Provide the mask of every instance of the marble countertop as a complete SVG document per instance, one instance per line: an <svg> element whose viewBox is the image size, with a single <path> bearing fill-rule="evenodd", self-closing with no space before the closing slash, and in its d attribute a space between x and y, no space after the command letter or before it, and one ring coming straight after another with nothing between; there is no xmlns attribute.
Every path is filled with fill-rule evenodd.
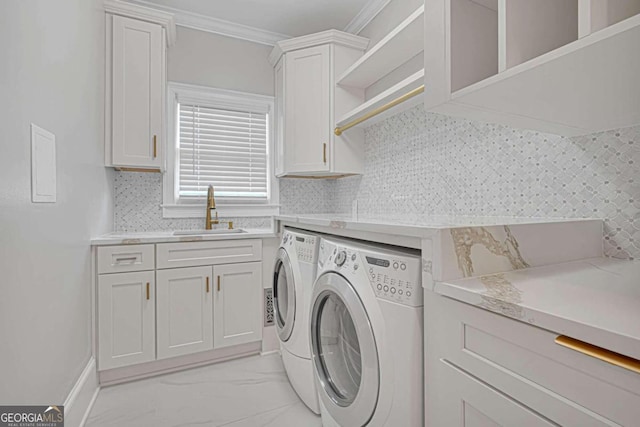
<svg viewBox="0 0 640 427"><path fill-rule="evenodd" d="M303 225L310 225L321 226L338 229L345 229L383 233L414 237L429 237L433 231L461 227L527 224L558 223L584 221L602 221L598 219L537 218L503 217L439 216L407 215L356 216L341 214L289 214L275 216L275 220Z"/></svg>
<svg viewBox="0 0 640 427"><path fill-rule="evenodd" d="M498 313L561 334L635 358L640 358L640 261L629 261L606 258L592 258L583 260L463 279L447 282L437 282L433 290L442 295Z"/></svg>
<svg viewBox="0 0 640 427"><path fill-rule="evenodd" d="M96 246L113 245L134 244L157 243L187 242L202 241L227 240L276 237L275 231L271 229L243 229L247 232L242 233L228 234L207 234L185 235L174 235L172 231L136 232L118 232L110 233L91 239L91 245Z"/></svg>

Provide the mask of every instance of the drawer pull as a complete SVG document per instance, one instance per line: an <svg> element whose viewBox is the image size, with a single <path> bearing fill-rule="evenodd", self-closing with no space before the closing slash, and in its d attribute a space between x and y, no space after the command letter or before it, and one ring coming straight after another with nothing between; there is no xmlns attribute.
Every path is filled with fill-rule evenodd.
<svg viewBox="0 0 640 427"><path fill-rule="evenodd" d="M146 284L146 299L149 300L150 298L150 284L148 281Z"/></svg>
<svg viewBox="0 0 640 427"><path fill-rule="evenodd" d="M209 293L210 289L209 281L209 277L207 275L206 280L206 293Z"/></svg>
<svg viewBox="0 0 640 427"><path fill-rule="evenodd" d="M118 263L126 261L136 261L137 259L137 257L133 256L134 257L130 257L116 258L116 262Z"/></svg>
<svg viewBox="0 0 640 427"><path fill-rule="evenodd" d="M220 288L221 284L220 286L221 279L219 275L217 277L217 289L218 293L220 290Z"/></svg>
<svg viewBox="0 0 640 427"><path fill-rule="evenodd" d="M640 360L635 359L588 343L565 336L561 335L555 338L555 343L578 352L595 358L616 366L638 373L640 373Z"/></svg>

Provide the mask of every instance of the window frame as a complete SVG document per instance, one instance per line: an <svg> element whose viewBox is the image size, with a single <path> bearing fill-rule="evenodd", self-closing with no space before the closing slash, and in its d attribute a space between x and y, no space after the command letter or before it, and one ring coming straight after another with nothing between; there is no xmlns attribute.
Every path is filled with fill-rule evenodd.
<svg viewBox="0 0 640 427"><path fill-rule="evenodd" d="M274 97L223 89L173 82L169 82L167 86L167 142L166 171L163 177L163 199L162 210L163 218L200 218L205 216L206 201L205 197L188 200L181 200L178 193L179 185L179 145L178 104L180 100L217 108L260 110L266 110L268 115L267 154L267 189L268 195L266 201L236 201L230 198L216 197L216 208L220 216L245 217L270 216L279 214L279 186L274 173L275 169L274 140Z"/></svg>

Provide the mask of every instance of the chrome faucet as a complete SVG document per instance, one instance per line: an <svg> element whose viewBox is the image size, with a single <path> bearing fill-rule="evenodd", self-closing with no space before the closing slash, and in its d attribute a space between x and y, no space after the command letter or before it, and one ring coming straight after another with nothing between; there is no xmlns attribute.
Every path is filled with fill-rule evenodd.
<svg viewBox="0 0 640 427"><path fill-rule="evenodd" d="M218 214L216 208L214 193L214 189L213 185L209 185L208 189L207 198L206 218L205 227L206 230L212 230L212 225L216 225L221 222L218 218ZM231 230L233 229L233 221L222 221L228 223L228 229ZM212 219L211 211L214 210L215 212L215 217Z"/></svg>

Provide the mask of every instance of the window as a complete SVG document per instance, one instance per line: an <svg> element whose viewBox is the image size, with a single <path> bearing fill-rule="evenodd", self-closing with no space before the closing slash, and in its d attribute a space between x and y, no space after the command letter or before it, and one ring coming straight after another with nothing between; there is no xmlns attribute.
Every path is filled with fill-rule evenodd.
<svg viewBox="0 0 640 427"><path fill-rule="evenodd" d="M271 119L273 108L273 97L173 83L169 83L169 144L167 170L164 180L164 194L163 217L202 217L208 186L214 185L217 208L223 216L259 216L277 213L277 193L271 167Z"/></svg>

